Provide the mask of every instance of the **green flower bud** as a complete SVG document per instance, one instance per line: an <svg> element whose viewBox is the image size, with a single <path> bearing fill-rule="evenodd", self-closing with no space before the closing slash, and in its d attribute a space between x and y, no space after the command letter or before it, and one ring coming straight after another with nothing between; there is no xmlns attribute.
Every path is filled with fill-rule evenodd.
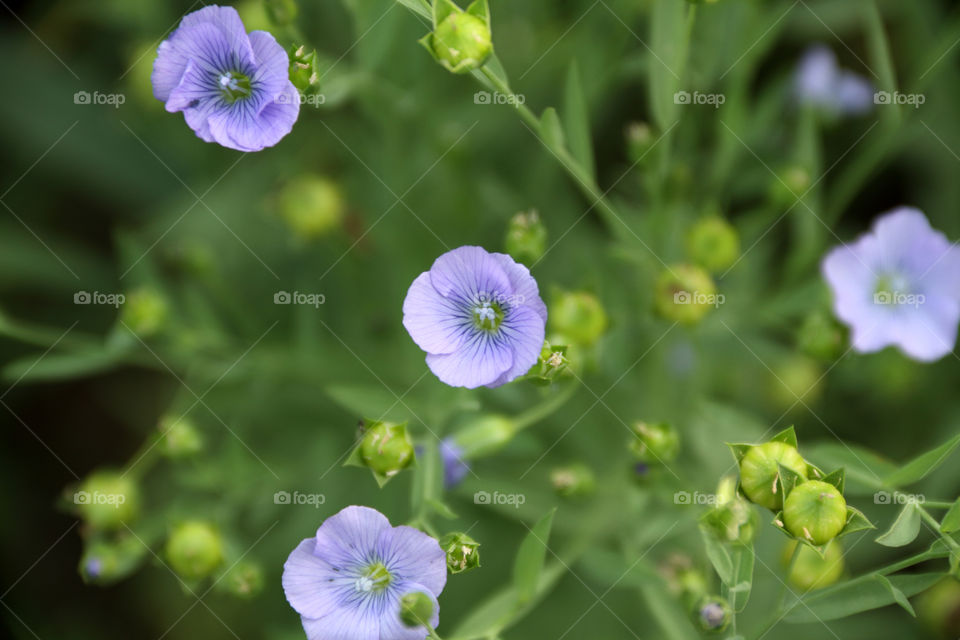
<svg viewBox="0 0 960 640"><path fill-rule="evenodd" d="M266 12L273 24L280 27L284 27L290 25L296 20L298 13L298 7L295 0L264 0Z"/></svg>
<svg viewBox="0 0 960 640"><path fill-rule="evenodd" d="M658 566L658 572L663 578L672 594L682 598L691 608L707 594L707 580L701 571L695 568L689 556L682 554L674 553Z"/></svg>
<svg viewBox="0 0 960 640"><path fill-rule="evenodd" d="M513 439L517 430L514 421L509 417L498 415L485 415L475 419L464 428L453 436L453 442L461 449L463 459L468 460L490 455L498 451Z"/></svg>
<svg viewBox="0 0 960 640"><path fill-rule="evenodd" d="M788 579L791 584L804 591L808 591L828 586L838 581L844 572L844 554L840 540L833 540L825 547L823 557L811 547L801 544ZM785 547L782 556L783 565L788 568L798 541L790 540Z"/></svg>
<svg viewBox="0 0 960 640"><path fill-rule="evenodd" d="M169 415L161 420L159 427L161 433L160 450L163 455L173 459L180 459L190 457L203 450L203 439L193 423L186 418L175 418Z"/></svg>
<svg viewBox="0 0 960 640"><path fill-rule="evenodd" d="M647 123L639 122L633 122L627 125L625 132L625 136L627 143L627 150L629 159L634 163L639 163L645 158L652 148L655 141L653 133L650 127Z"/></svg>
<svg viewBox="0 0 960 640"><path fill-rule="evenodd" d="M287 51L290 60L289 77L291 82L303 96L319 96L320 90L319 57L315 50L308 50L302 45L298 46L294 45ZM313 100L317 104L321 104L323 100Z"/></svg>
<svg viewBox="0 0 960 640"><path fill-rule="evenodd" d="M139 336L145 338L155 335L166 325L169 313L166 301L158 292L150 288L143 287L127 294L121 315L121 321L133 332Z"/></svg>
<svg viewBox="0 0 960 640"><path fill-rule="evenodd" d="M635 436L628 446L637 459L644 463L651 464L657 463L664 464L672 462L677 456L680 446L679 434L672 426L666 423L650 423L639 421L631 425Z"/></svg>
<svg viewBox="0 0 960 640"><path fill-rule="evenodd" d="M112 584L132 574L139 566L145 555L147 548L133 536L126 536L115 542L94 542L85 549L78 568L84 582L94 584L107 585Z"/></svg>
<svg viewBox="0 0 960 640"><path fill-rule="evenodd" d="M211 524L201 521L187 521L174 528L167 541L165 551L169 564L177 574L185 580L200 580L211 574L223 561L223 543L219 534Z"/></svg>
<svg viewBox="0 0 960 640"><path fill-rule="evenodd" d="M553 346L550 341L545 341L537 362L526 375L527 380L540 384L549 384L559 377L569 367L569 361L567 357L568 346Z"/></svg>
<svg viewBox="0 0 960 640"><path fill-rule="evenodd" d="M488 22L477 16L457 10L451 13L438 24L429 38L432 52L436 60L453 73L465 73L481 67L493 51L491 31Z"/></svg>
<svg viewBox="0 0 960 640"><path fill-rule="evenodd" d="M248 598L256 596L262 589L264 580L262 568L257 564L251 562L241 561L231 568L223 580L227 591L236 596L242 598Z"/></svg>
<svg viewBox="0 0 960 640"><path fill-rule="evenodd" d="M527 212L520 212L514 215L509 222L505 242L507 252L515 259L529 266L539 260L546 250L547 242L547 231L535 209Z"/></svg>
<svg viewBox="0 0 960 640"><path fill-rule="evenodd" d="M792 356L774 365L774 370L768 381L771 396L778 407L789 408L803 405L798 398L807 405L813 402L819 397L822 375L821 368L817 363L806 357L800 356Z"/></svg>
<svg viewBox="0 0 960 640"><path fill-rule="evenodd" d="M464 533L457 532L447 534L439 540L440 547L446 552L447 567L451 574L460 573L480 566L479 543Z"/></svg>
<svg viewBox="0 0 960 640"><path fill-rule="evenodd" d="M740 461L740 481L743 492L752 502L775 511L782 507L782 497L779 485L779 464L790 469L804 480L807 480L807 465L795 447L779 441L773 441L751 447Z"/></svg>
<svg viewBox="0 0 960 640"><path fill-rule="evenodd" d="M588 347L594 344L603 334L607 330L608 320L607 315L599 299L591 293L583 291L574 291L570 292L559 292L553 295L552 303L550 307L549 320L551 330L568 338L576 344Z"/></svg>
<svg viewBox="0 0 960 640"><path fill-rule="evenodd" d="M410 592L401 597L400 606L400 617L403 624L408 627L413 627L428 626L433 615L434 611L434 605L432 600L426 593L420 592Z"/></svg>
<svg viewBox="0 0 960 640"><path fill-rule="evenodd" d="M820 311L808 315L799 331L798 338L798 346L803 352L812 357L820 360L831 361L836 359L842 355L844 346L844 330L834 319L830 314Z"/></svg>
<svg viewBox="0 0 960 640"><path fill-rule="evenodd" d="M796 204L798 198L804 194L811 186L811 176L808 170L800 166L789 166L780 171L778 177L773 179L771 183L771 198L773 202L783 207L790 207Z"/></svg>
<svg viewBox="0 0 960 640"><path fill-rule="evenodd" d="M806 540L815 545L822 545L836 537L846 525L847 505L840 491L833 485L822 481L812 480L798 485L791 490L783 506L783 518L786 529L795 536Z"/></svg>
<svg viewBox="0 0 960 640"><path fill-rule="evenodd" d="M740 255L740 244L739 237L734 227L720 216L712 216L701 219L689 230L686 239L686 245L689 256L696 263L713 272L721 272L732 266Z"/></svg>
<svg viewBox="0 0 960 640"><path fill-rule="evenodd" d="M594 492L596 485L596 479L592 470L586 465L582 463L576 463L563 467L555 469L550 474L551 483L557 494L563 497L580 497L588 495Z"/></svg>
<svg viewBox="0 0 960 640"><path fill-rule="evenodd" d="M719 596L709 596L702 599L697 607L697 618L700 626L704 631L717 632L722 632L729 625L731 618L731 610L726 600Z"/></svg>
<svg viewBox="0 0 960 640"><path fill-rule="evenodd" d="M702 516L701 523L718 539L727 543L735 543L748 544L753 541L759 525L759 519L755 511L750 504L736 493L736 483L733 477L728 476L722 479L717 490L717 504Z"/></svg>
<svg viewBox="0 0 960 640"><path fill-rule="evenodd" d="M91 527L105 530L121 528L123 524L131 522L137 517L139 510L139 490L132 477L123 475L115 471L97 471L87 477L73 495L73 502L81 518Z"/></svg>
<svg viewBox="0 0 960 640"><path fill-rule="evenodd" d="M340 226L346 210L345 200L339 186L334 182L324 177L312 175L303 175L292 180L283 187L278 196L278 208L281 217L296 236L309 241L323 236Z"/></svg>
<svg viewBox="0 0 960 640"><path fill-rule="evenodd" d="M373 422L366 424L366 431L359 448L359 453L364 465L371 469L377 475L390 478L411 465L415 459L414 445L408 432L406 423Z"/></svg>
<svg viewBox="0 0 960 640"><path fill-rule="evenodd" d="M945 578L920 595L916 602L917 617L924 626L941 638L960 638L960 581L952 577Z"/></svg>
<svg viewBox="0 0 960 640"><path fill-rule="evenodd" d="M669 320L689 325L696 324L711 310L723 303L723 296L717 294L715 285L711 277L704 269L692 265L680 264L672 267L661 274L655 285L655 307L659 314Z"/></svg>

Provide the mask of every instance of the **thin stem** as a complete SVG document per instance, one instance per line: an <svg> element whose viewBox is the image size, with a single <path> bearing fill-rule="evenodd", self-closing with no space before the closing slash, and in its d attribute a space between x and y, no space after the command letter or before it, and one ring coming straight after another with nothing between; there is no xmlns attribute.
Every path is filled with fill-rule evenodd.
<svg viewBox="0 0 960 640"><path fill-rule="evenodd" d="M928 523L933 529L945 542L953 551L960 550L960 544L949 535L941 531L939 522L922 506L917 505L922 519Z"/></svg>
<svg viewBox="0 0 960 640"><path fill-rule="evenodd" d="M432 640L442 640L433 627L429 625L426 626L428 633L428 637Z"/></svg>
<svg viewBox="0 0 960 640"><path fill-rule="evenodd" d="M514 421L518 431L534 424L544 419L553 413L565 404L577 389L577 386L571 382L561 391L548 398L541 403L526 411L518 415Z"/></svg>
<svg viewBox="0 0 960 640"><path fill-rule="evenodd" d="M953 502L939 501L925 501L923 504L924 507L936 508L947 509L951 508L954 504Z"/></svg>

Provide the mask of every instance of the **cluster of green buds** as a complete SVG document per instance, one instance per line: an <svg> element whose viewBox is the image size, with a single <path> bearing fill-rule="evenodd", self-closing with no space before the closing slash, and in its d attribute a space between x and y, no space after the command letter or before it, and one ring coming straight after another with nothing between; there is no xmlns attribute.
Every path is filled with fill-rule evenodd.
<svg viewBox="0 0 960 640"><path fill-rule="evenodd" d="M639 462L650 465L659 464L668 464L677 458L680 447L680 440L678 432L669 423L650 423L642 421L636 421L631 427L634 436L629 443L629 449Z"/></svg>
<svg viewBox="0 0 960 640"><path fill-rule="evenodd" d="M511 218L508 224L505 242L507 252L516 260L529 266L537 262L546 252L548 235L546 228L535 209L518 212Z"/></svg>
<svg viewBox="0 0 960 640"><path fill-rule="evenodd" d="M487 0L476 0L464 11L450 0L433 0L433 31L419 41L437 62L453 73L466 73L482 67L493 51L489 9Z"/></svg>
<svg viewBox="0 0 960 640"><path fill-rule="evenodd" d="M366 467L372 472L377 483L381 487L400 472L414 465L416 459L414 445L407 428L407 423L397 423L367 420L361 423L361 438L344 465Z"/></svg>
<svg viewBox="0 0 960 640"><path fill-rule="evenodd" d="M729 268L736 262L740 255L740 241L736 229L728 222L718 215L711 215L701 219L690 228L686 236L686 249L691 260L695 263L714 273L722 272Z"/></svg>
<svg viewBox="0 0 960 640"><path fill-rule="evenodd" d="M479 543L465 533L459 532L453 532L445 535L439 539L440 548L445 552L447 568L452 575L476 568L480 566Z"/></svg>
<svg viewBox="0 0 960 640"><path fill-rule="evenodd" d="M340 227L347 208L345 198L338 184L329 178L313 174L303 174L292 179L282 187L277 195L277 209L280 216L295 236L308 242L324 236Z"/></svg>
<svg viewBox="0 0 960 640"><path fill-rule="evenodd" d="M550 480L555 492L563 498L577 498L587 496L593 493L596 488L596 477L592 470L585 464L579 462L551 470Z"/></svg>
<svg viewBox="0 0 960 640"><path fill-rule="evenodd" d="M572 344L586 348L594 345L605 332L608 325L608 317L601 302L594 294L584 291L558 291L552 295L549 319L549 335L557 342Z"/></svg>
<svg viewBox="0 0 960 640"><path fill-rule="evenodd" d="M693 325L701 321L704 316L724 301L722 295L717 293L716 286L710 274L701 267L689 264L678 264L665 269L658 278L655 284L655 310L664 318L684 325Z"/></svg>
<svg viewBox="0 0 960 640"><path fill-rule="evenodd" d="M740 490L747 499L776 513L773 523L786 535L813 548L822 557L826 545L834 539L873 526L861 512L847 504L843 496L844 484L844 470L840 469L827 474L800 456L794 427L790 427L763 444L729 444L740 469Z"/></svg>
<svg viewBox="0 0 960 640"><path fill-rule="evenodd" d="M222 564L224 557L223 540L217 529L209 522L198 520L191 520L179 524L172 529L166 542L165 555L170 567L184 580L190 582L201 580L209 576Z"/></svg>

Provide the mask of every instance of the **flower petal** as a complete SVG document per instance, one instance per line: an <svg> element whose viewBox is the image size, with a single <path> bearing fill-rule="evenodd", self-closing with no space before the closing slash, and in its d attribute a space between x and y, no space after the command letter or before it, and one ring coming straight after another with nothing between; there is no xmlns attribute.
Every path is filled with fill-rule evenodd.
<svg viewBox="0 0 960 640"><path fill-rule="evenodd" d="M436 540L420 531L409 526L399 526L382 532L377 543L377 554L393 576L402 581L412 581L421 585L433 595L437 597L442 591L447 580L446 556Z"/></svg>
<svg viewBox="0 0 960 640"><path fill-rule="evenodd" d="M317 543L313 537L302 541L291 553L284 565L282 577L282 585L288 602L297 612L306 617L319 618L335 611L339 608L337 591L330 588L330 582L336 579L336 573L329 563L315 554Z"/></svg>
<svg viewBox="0 0 960 640"><path fill-rule="evenodd" d="M509 255L500 253L492 254L506 274L513 290L512 301L513 306L524 305L531 307L546 323L547 317L547 309L540 296L537 283L526 266L516 262Z"/></svg>
<svg viewBox="0 0 960 640"><path fill-rule="evenodd" d="M463 303L441 296L431 283L430 272L425 272L413 280L403 304L403 324L416 344L427 353L440 354L447 354L457 350L468 336L469 322Z"/></svg>
<svg viewBox="0 0 960 640"><path fill-rule="evenodd" d="M509 344L513 354L513 362L511 367L505 371L493 382L488 384L489 387L496 387L505 384L526 373L534 366L539 358L545 340L545 322L535 307L527 306L511 307L501 324L500 331L503 339Z"/></svg>
<svg viewBox="0 0 960 640"><path fill-rule="evenodd" d="M457 351L447 354L428 354L426 358L427 365L441 381L451 386L475 388L493 383L514 364L511 346L505 341L477 329Z"/></svg>
<svg viewBox="0 0 960 640"><path fill-rule="evenodd" d="M500 265L499 260L482 248L475 246L463 246L441 255L433 264L430 270L431 283L442 296L455 299L472 301L481 294L494 298L512 295L513 291L507 275Z"/></svg>
<svg viewBox="0 0 960 640"><path fill-rule="evenodd" d="M316 554L322 557L328 557L328 554L341 555L346 554L362 563L374 547L382 532L390 529L390 523L386 517L374 509L368 507L352 505L347 507L324 521L318 530L316 536L317 547Z"/></svg>
<svg viewBox="0 0 960 640"><path fill-rule="evenodd" d="M370 615L362 615L360 611L353 609L344 609L338 614L332 614L319 619L302 618L302 624L308 640L381 640L381 622L378 616Z"/></svg>
<svg viewBox="0 0 960 640"><path fill-rule="evenodd" d="M297 119L299 111L299 95L292 83L288 82L283 92L274 100L268 101L258 113L255 101L239 100L227 108L214 111L209 118L210 132L215 141L225 147L248 152L258 151L274 145L289 133Z"/></svg>

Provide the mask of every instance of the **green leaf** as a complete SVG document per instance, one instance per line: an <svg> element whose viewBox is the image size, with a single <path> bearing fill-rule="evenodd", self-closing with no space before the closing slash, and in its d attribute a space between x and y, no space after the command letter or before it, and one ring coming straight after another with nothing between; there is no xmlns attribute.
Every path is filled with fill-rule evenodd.
<svg viewBox="0 0 960 640"><path fill-rule="evenodd" d="M798 448L798 440L796 435L794 426L791 426L786 429L773 436L770 440L771 441L781 442L789 445L795 448Z"/></svg>
<svg viewBox="0 0 960 640"><path fill-rule="evenodd" d="M435 29L446 18L455 13L461 13L462 11L459 7L450 0L433 0L433 11L432 9L433 25Z"/></svg>
<svg viewBox="0 0 960 640"><path fill-rule="evenodd" d="M668 130L677 120L677 105L675 101L675 94L678 90L686 53L687 41L685 16L687 3L674 0L653 0L650 26L649 55L647 62L651 107L655 122L661 130Z"/></svg>
<svg viewBox="0 0 960 640"><path fill-rule="evenodd" d="M943 444L915 458L904 465L898 470L887 476L884 481L887 486L900 487L914 483L924 478L946 460L960 442L960 435L956 435Z"/></svg>
<svg viewBox="0 0 960 640"><path fill-rule="evenodd" d="M875 527L863 513L849 504L847 507L847 517L846 524L837 537L842 537L858 531L869 529L874 529Z"/></svg>
<svg viewBox="0 0 960 640"><path fill-rule="evenodd" d="M820 480L836 487L839 492L843 495L845 488L845 469L840 468L822 477Z"/></svg>
<svg viewBox="0 0 960 640"><path fill-rule="evenodd" d="M903 508L894 522L889 529L874 540L879 544L890 547L900 547L911 543L919 534L921 523L920 512L915 503L907 503Z"/></svg>
<svg viewBox="0 0 960 640"><path fill-rule="evenodd" d="M428 498L426 502L432 510L438 515L446 519L456 519L457 516L447 504L435 498Z"/></svg>
<svg viewBox="0 0 960 640"><path fill-rule="evenodd" d="M563 129L556 111L553 107L549 107L543 111L540 122L541 124L541 132L544 141L551 149L558 150L562 149L565 145Z"/></svg>
<svg viewBox="0 0 960 640"><path fill-rule="evenodd" d="M733 545L731 552L733 567L733 583L728 585L728 600L731 608L738 613L744 609L751 595L755 556L753 545Z"/></svg>
<svg viewBox="0 0 960 640"><path fill-rule="evenodd" d="M425 18L431 19L431 9L429 3L425 0L396 0L401 4L410 10L411 10Z"/></svg>
<svg viewBox="0 0 960 640"><path fill-rule="evenodd" d="M563 113L564 126L569 143L569 150L574 158L590 178L591 183L596 183L595 168L588 111L577 64L573 62L569 67L566 80Z"/></svg>
<svg viewBox="0 0 960 640"><path fill-rule="evenodd" d="M899 596L895 596L891 589L876 579L877 574L872 573L856 579L816 591L802 598L799 603L785 616L785 620L792 623L809 623L827 621L886 606L896 603ZM927 589L940 580L946 573L915 574L893 575L888 578L889 582L905 598L911 597Z"/></svg>
<svg viewBox="0 0 960 640"><path fill-rule="evenodd" d="M126 355L123 351L102 349L103 350L85 350L68 353L35 354L16 360L5 365L2 370L2 376L5 380L26 382L31 381L52 381L94 375L114 368L124 360Z"/></svg>
<svg viewBox="0 0 960 640"><path fill-rule="evenodd" d="M953 504L947 512L940 524L940 530L944 533L953 533L960 530L960 497Z"/></svg>
<svg viewBox="0 0 960 640"><path fill-rule="evenodd" d="M476 0L468 6L466 13L474 16L482 20L489 25L490 23L490 15L488 1L486 0Z"/></svg>
<svg viewBox="0 0 960 640"><path fill-rule="evenodd" d="M701 636L693 626L688 617L675 598L671 596L666 586L661 579L660 584L646 586L641 589L641 593L647 605L651 615L659 626L662 633L661 637L667 640L698 640Z"/></svg>
<svg viewBox="0 0 960 640"><path fill-rule="evenodd" d="M547 544L553 519L556 509L554 508L541 518L529 532L521 544L514 565L514 586L516 591L517 603L521 606L526 603L533 597L545 560L548 549Z"/></svg>
<svg viewBox="0 0 960 640"><path fill-rule="evenodd" d="M726 443L734 457L738 465L742 459L749 451L749 449L756 445L743 443Z"/></svg>
<svg viewBox="0 0 960 640"><path fill-rule="evenodd" d="M662 579L653 567L642 559L634 561L624 559L623 554L601 549L593 549L585 553L581 561L581 565L585 574L599 583L603 584L608 588L640 588L650 585L660 584Z"/></svg>
<svg viewBox="0 0 960 640"><path fill-rule="evenodd" d="M714 568L723 583L729 585L733 582L734 576L734 569L733 562L727 547L720 542L709 530L701 525L700 530L705 547L706 553Z"/></svg>
<svg viewBox="0 0 960 640"><path fill-rule="evenodd" d="M898 588L885 576L878 574L875 577L882 585L888 589L893 597L895 602L908 612L912 617L916 617L916 614L906 595Z"/></svg>

